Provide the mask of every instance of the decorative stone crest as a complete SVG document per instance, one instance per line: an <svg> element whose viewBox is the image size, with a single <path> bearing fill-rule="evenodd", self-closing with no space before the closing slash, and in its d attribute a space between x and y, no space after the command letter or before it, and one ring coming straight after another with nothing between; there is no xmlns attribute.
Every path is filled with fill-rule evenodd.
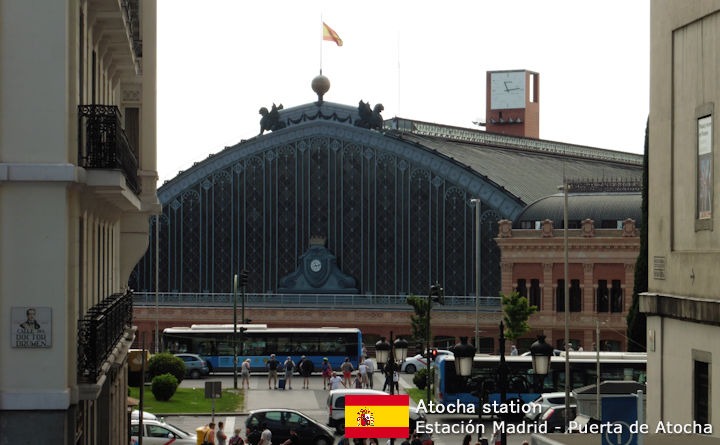
<svg viewBox="0 0 720 445"><path fill-rule="evenodd" d="M623 237L633 237L637 236L635 224L635 221L631 218L629 218L623 221Z"/></svg>
<svg viewBox="0 0 720 445"><path fill-rule="evenodd" d="M541 224L541 231L542 237L546 238L547 237L552 237L554 236L553 229L553 221L548 219L545 219Z"/></svg>
<svg viewBox="0 0 720 445"><path fill-rule="evenodd" d="M587 274L592 274L594 269L594 264L592 263L584 263L583 266L584 272Z"/></svg>
<svg viewBox="0 0 720 445"><path fill-rule="evenodd" d="M503 220L498 221L498 228L499 230L498 237L503 238L508 238L512 237L512 223L511 221L506 219L501 219Z"/></svg>
<svg viewBox="0 0 720 445"><path fill-rule="evenodd" d="M581 221L582 228L582 233L583 237L589 238L594 237L595 233L594 221L591 219L587 218Z"/></svg>

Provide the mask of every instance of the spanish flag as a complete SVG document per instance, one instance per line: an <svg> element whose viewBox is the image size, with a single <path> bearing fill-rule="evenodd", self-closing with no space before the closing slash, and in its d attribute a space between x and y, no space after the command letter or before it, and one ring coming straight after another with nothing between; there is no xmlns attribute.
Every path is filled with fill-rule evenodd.
<svg viewBox="0 0 720 445"><path fill-rule="evenodd" d="M323 22L323 40L336 42L337 46L343 46L343 42L339 35L327 25Z"/></svg>
<svg viewBox="0 0 720 445"><path fill-rule="evenodd" d="M409 434L409 395L347 395L345 399L345 437L350 438L407 438Z"/></svg>

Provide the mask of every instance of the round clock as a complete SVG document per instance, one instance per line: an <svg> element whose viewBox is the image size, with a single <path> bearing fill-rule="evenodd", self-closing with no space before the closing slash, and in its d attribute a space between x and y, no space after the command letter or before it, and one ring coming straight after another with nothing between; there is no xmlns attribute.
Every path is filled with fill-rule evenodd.
<svg viewBox="0 0 720 445"><path fill-rule="evenodd" d="M311 261L310 266L311 271L315 272L319 272L321 270L322 266L321 262L319 260L315 259Z"/></svg>

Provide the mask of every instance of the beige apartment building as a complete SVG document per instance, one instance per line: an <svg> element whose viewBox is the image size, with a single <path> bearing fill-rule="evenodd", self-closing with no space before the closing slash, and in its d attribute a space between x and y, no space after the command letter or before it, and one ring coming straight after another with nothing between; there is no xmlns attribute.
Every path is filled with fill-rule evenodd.
<svg viewBox="0 0 720 445"><path fill-rule="evenodd" d="M0 443L128 444L127 385L127 351L135 335L132 325L132 297L126 286L130 272L147 247L149 216L159 210L156 192L156 2L134 0L4 0L0 2Z"/></svg>
<svg viewBox="0 0 720 445"><path fill-rule="evenodd" d="M715 109L720 107L720 0L696 1L654 0L651 5L651 39L649 147L649 291L641 297L641 310L647 313L648 383L647 421L653 426L659 421L686 424L695 422L713 424L713 436L720 437L720 393L716 387L720 381L720 289L716 284L720 267L720 222L720 212L714 211L720 204L720 149L717 136L719 119L715 118Z"/></svg>

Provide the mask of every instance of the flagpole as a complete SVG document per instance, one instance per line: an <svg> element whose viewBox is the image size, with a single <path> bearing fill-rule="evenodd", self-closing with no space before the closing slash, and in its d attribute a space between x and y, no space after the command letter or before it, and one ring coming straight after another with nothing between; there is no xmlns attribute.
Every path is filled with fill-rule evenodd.
<svg viewBox="0 0 720 445"><path fill-rule="evenodd" d="M324 26L324 21L323 23L322 12L321 14L321 29L320 50L320 75L322 75L322 70L323 50L323 46Z"/></svg>

